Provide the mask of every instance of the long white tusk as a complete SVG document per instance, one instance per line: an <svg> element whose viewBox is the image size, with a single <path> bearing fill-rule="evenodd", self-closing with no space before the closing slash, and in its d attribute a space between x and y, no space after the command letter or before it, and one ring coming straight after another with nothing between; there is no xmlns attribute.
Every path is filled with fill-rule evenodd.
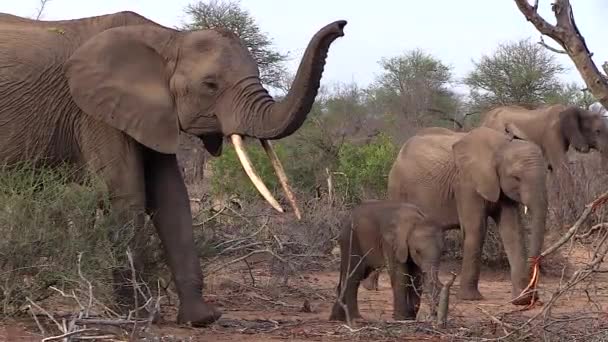
<svg viewBox="0 0 608 342"><path fill-rule="evenodd" d="M297 219L300 220L301 218L301 213L297 205L296 199L294 194L289 185L287 176L281 163L279 159L270 142L270 141L263 139L259 139L262 145L269 158L274 169L279 179L279 181L283 189L292 208Z"/></svg>
<svg viewBox="0 0 608 342"><path fill-rule="evenodd" d="M246 173L256 188L260 193L269 203L273 208L282 213L285 212L280 205L270 192L258 175L255 172L253 168L250 160L244 149L243 145L242 136L235 134L230 135L231 140L234 145L238 158Z"/></svg>
<svg viewBox="0 0 608 342"><path fill-rule="evenodd" d="M524 205L524 214L527 214L528 210L528 207Z"/></svg>

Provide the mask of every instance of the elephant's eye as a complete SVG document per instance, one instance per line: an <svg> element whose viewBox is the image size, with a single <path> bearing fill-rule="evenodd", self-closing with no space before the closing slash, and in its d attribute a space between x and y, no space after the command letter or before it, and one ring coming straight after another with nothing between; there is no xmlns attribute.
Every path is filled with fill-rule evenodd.
<svg viewBox="0 0 608 342"><path fill-rule="evenodd" d="M203 81L203 86L208 89L212 93L217 91L218 89L218 84L215 82L207 80Z"/></svg>

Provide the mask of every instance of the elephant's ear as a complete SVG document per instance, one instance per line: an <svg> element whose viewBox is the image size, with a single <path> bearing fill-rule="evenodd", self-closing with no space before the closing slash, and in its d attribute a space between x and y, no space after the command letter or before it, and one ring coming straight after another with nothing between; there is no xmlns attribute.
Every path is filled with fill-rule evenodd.
<svg viewBox="0 0 608 342"><path fill-rule="evenodd" d="M581 111L579 108L573 106L569 106L559 113L560 124L561 132L564 137L568 139L569 143L581 151L589 147L584 137L581 126L581 122L582 118Z"/></svg>
<svg viewBox="0 0 608 342"><path fill-rule="evenodd" d="M497 170L497 165L495 157L496 151L499 146L507 142L507 136L499 131L484 127L480 127L472 130L461 139L452 145L453 154L456 166L462 176L467 177L474 185L476 191L486 200L492 202L497 202L500 194L500 185Z"/></svg>
<svg viewBox="0 0 608 342"><path fill-rule="evenodd" d="M79 47L66 62L64 68L73 100L85 113L124 132L145 146L162 153L177 153L179 128L172 95L169 88L167 67L163 58L155 48L155 43L161 44L167 41L166 32L152 28L143 32L142 28L130 26L111 29L98 34Z"/></svg>
<svg viewBox="0 0 608 342"><path fill-rule="evenodd" d="M511 122L509 122L505 124L505 131L510 138L515 138L523 140L530 140L528 136L515 124Z"/></svg>

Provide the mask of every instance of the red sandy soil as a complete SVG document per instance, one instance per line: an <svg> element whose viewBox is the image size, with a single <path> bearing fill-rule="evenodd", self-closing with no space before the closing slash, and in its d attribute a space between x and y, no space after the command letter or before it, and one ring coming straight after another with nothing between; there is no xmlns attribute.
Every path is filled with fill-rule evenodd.
<svg viewBox="0 0 608 342"><path fill-rule="evenodd" d="M242 263L236 263L207 278L205 294L207 300L219 306L224 313L220 321L204 329L180 327L173 323L176 317L175 296L171 304L165 302L162 307L163 322L149 328L147 341L335 341L428 341L453 340L455 336L467 336L500 337L507 329L500 326L490 315L516 326L544 309L542 304L526 311L507 302L512 298L508 272L483 269L479 289L486 299L474 302L458 300L454 295L458 288L458 277L451 290L449 321L448 327L443 330L435 327L426 318L428 308L424 300L417 322L393 322L392 317L392 295L386 271L381 274L379 291L369 291L361 287L359 297L360 309L367 322L357 322L351 330L341 323L327 321L335 296L335 287L338 277L337 270L302 273L300 277L291 276L285 286L281 276L271 276L267 261L260 257L257 262L250 262L252 272ZM553 314L589 315L592 311L597 313L608 301L608 287L605 274L599 273L591 285L588 281L553 304ZM0 341L41 341L39 331L31 318L25 317L0 323ZM560 282L560 277L542 276L539 284L541 300L546 302ZM449 271L459 271L459 262L443 266L441 279L444 283L450 277ZM580 250L571 259L575 267L590 259L588 253ZM598 325L601 319L582 329L608 329L608 325ZM309 302L310 310L303 310L304 302Z"/></svg>

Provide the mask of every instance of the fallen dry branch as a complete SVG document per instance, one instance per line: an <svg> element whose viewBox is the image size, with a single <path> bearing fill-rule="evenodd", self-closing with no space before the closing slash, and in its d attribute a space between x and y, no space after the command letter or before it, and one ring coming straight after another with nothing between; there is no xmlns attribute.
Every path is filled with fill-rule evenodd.
<svg viewBox="0 0 608 342"><path fill-rule="evenodd" d="M443 284L441 291L439 295L439 300L437 314L437 324L441 327L445 327L447 323L448 312L449 308L449 299L450 289L454 282L458 274L451 272L451 278L447 282Z"/></svg>
<svg viewBox="0 0 608 342"><path fill-rule="evenodd" d="M541 257L545 257L550 254L554 252L574 236L580 227L595 210L600 206L605 204L608 200L608 190L598 197L593 201L585 206L585 209L581 215L565 235L561 238L555 243L546 249L541 253Z"/></svg>
<svg viewBox="0 0 608 342"><path fill-rule="evenodd" d="M515 0L515 2L528 21L532 23L540 33L551 38L561 45L564 50L572 60L582 77L591 93L604 107L608 107L608 83L605 76L601 74L599 70L592 59L592 55L587 46L584 38L579 31L575 22L571 5L569 0L556 0L551 6L556 18L556 25L552 25L539 15L538 11L538 0L532 7L527 0Z"/></svg>
<svg viewBox="0 0 608 342"><path fill-rule="evenodd" d="M600 223L593 226L585 233L576 235L576 238L579 239L583 239L588 237L592 235L595 231L608 228L608 222L602 222L604 223Z"/></svg>
<svg viewBox="0 0 608 342"><path fill-rule="evenodd" d="M85 340L115 340L119 334L128 334L126 326L131 326L130 332L131 338L135 338L136 326L143 332L149 328L156 314L160 309L160 294L154 303L152 295L147 299L141 288L137 283L131 254L127 250L127 257L133 273L132 279L134 291L139 291L147 303L130 311L127 317L122 317L112 311L103 311L112 313L112 317L91 317L90 314L95 303L99 302L94 296L92 283L83 275L81 268L81 261L83 253L79 253L77 258L78 278L77 285L87 290L77 292L86 299L79 298L76 291L67 292L55 287L50 288L65 298L71 299L78 305L79 311L60 318L56 317L29 298L25 298L29 303L29 309L39 329L44 337L41 341L56 341L60 340L67 341L72 339ZM57 327L59 334L50 337L38 318L35 310L39 312ZM144 320L131 319L131 314L145 307L150 311L150 315ZM107 331L111 327L117 327L121 329L119 333ZM136 299L137 292L133 292ZM106 309L105 305L101 306Z"/></svg>

